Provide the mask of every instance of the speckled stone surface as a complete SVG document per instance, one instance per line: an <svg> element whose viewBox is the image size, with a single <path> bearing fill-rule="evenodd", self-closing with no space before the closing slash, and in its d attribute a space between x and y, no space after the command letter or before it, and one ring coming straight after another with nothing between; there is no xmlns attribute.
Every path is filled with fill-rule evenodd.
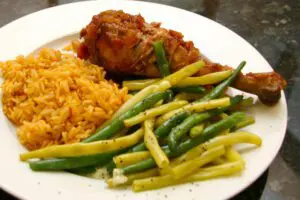
<svg viewBox="0 0 300 200"><path fill-rule="evenodd" d="M155 2L170 5L188 10L210 18L222 24L236 32L256 47L261 54L265 57L272 66L288 80L288 86L285 92L287 97L289 116L287 134L280 152L268 170L255 182L247 189L232 199L241 200L255 199L270 200L295 200L300 199L300 126L299 120L300 116L300 24L300 0L192 0L147 0L150 2ZM45 8L67 3L74 2L70 0L0 0L0 27L16 19L25 15ZM16 199L0 189L0 200L12 200Z"/></svg>

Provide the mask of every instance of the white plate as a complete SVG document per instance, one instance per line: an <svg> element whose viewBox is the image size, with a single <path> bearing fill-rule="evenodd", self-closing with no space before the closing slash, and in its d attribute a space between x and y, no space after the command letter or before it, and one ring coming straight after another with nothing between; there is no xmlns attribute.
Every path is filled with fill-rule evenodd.
<svg viewBox="0 0 300 200"><path fill-rule="evenodd" d="M260 135L264 141L262 147L249 149L248 146L241 145L237 148L243 148L243 155L247 163L246 168L242 175L232 177L170 187L158 190L140 193L134 193L130 190L114 190L108 189L103 181L86 178L62 172L32 172L26 163L18 161L18 155L25 150L18 142L14 128L4 115L0 104L0 186L7 191L20 198L33 200L47 199L51 200L84 199L126 199L130 200L137 199L141 200L146 199L224 199L229 198L246 188L266 170L278 152L284 138L287 122L287 108L284 94L276 106L268 107L258 104L251 112L255 115L257 123L246 129ZM244 71L260 72L273 70L267 62L250 44L233 32L217 23L198 15L177 8L151 3L128 1L100 1L96 2L82 2L60 6L40 11L26 16L11 23L0 29L0 60L3 61L21 54L28 54L43 46L60 47L72 38L77 37L76 33L90 21L92 16L107 9L120 9L133 14L141 13L148 22L155 21L162 22L162 26L182 32L187 40L193 40L196 46L210 59L221 63L236 66L242 60L249 61Z"/></svg>

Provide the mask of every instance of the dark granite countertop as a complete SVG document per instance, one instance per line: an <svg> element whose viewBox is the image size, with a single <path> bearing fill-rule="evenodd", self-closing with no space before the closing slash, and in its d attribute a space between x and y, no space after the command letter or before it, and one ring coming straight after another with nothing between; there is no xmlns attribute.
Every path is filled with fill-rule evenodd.
<svg viewBox="0 0 300 200"><path fill-rule="evenodd" d="M258 49L258 50L268 61L275 70L283 75L288 82L288 86L285 92L288 104L288 127L284 143L278 155L268 170L254 183L247 189L233 199L248 199L277 200L285 199L290 200L300 199L300 157L300 125L299 121L300 117L300 43L300 1L298 0L224 0L148 0L146 1L160 3L182 8L205 16L214 20L222 24L231 29L243 37ZM69 0L0 0L0 26L7 24L13 20L33 12L49 7L75 1ZM12 200L16 199L0 189L0 200Z"/></svg>

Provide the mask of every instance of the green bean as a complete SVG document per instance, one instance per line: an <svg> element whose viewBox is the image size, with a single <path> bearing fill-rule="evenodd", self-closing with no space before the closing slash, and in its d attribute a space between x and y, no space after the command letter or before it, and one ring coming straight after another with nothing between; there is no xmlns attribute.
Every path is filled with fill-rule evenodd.
<svg viewBox="0 0 300 200"><path fill-rule="evenodd" d="M166 121L155 130L155 134L158 138L162 138L167 136L167 135L174 126L182 121L189 116L189 113L187 112L182 112L173 116L173 117ZM147 149L144 142L142 142L128 150L134 152L142 151ZM109 172L112 172L113 168L115 168L116 167L112 160L105 166Z"/></svg>
<svg viewBox="0 0 300 200"><path fill-rule="evenodd" d="M110 160L109 163L104 166L107 170L110 175L112 175L114 167L115 169L116 167L116 166L114 162L112 161L114 160Z"/></svg>
<svg viewBox="0 0 300 200"><path fill-rule="evenodd" d="M189 113L185 111L183 112L178 113L168 120L166 121L158 127L155 131L155 135L159 138L163 138L167 136L170 132L172 128L176 126L176 125L180 123L186 118L189 116ZM134 152L146 150L146 146L145 146L144 142L141 142L141 143L133 147L131 150Z"/></svg>
<svg viewBox="0 0 300 200"><path fill-rule="evenodd" d="M97 166L86 166L88 167L84 167L72 169L67 170L68 172L80 175L84 175L86 174L95 172L97 170Z"/></svg>
<svg viewBox="0 0 300 200"><path fill-rule="evenodd" d="M254 99L251 97L247 98L246 98L241 101L237 106L230 108L230 111L235 111L242 110L254 105Z"/></svg>
<svg viewBox="0 0 300 200"><path fill-rule="evenodd" d="M153 157L149 158L140 162L127 166L123 168L122 169L123 173L126 174L130 174L144 171L148 169L154 168L156 165L156 164L153 158L151 158Z"/></svg>
<svg viewBox="0 0 300 200"><path fill-rule="evenodd" d="M245 113L239 112L235 112L226 118L209 126L203 130L203 133L199 136L188 140L180 144L175 150L176 154L180 154L184 153L194 147L218 135L222 130L229 129L233 127L238 123L242 121L246 116Z"/></svg>
<svg viewBox="0 0 300 200"><path fill-rule="evenodd" d="M99 167L103 166L111 160L114 156L124 152L128 151L128 148L124 149L122 149L117 151L98 154L93 155L74 157L64 158L44 159L46 160L33 161L29 162L29 165L32 170L37 171L50 171L67 170L88 167L92 167L94 166Z"/></svg>
<svg viewBox="0 0 300 200"><path fill-rule="evenodd" d="M112 156L107 163L108 164L105 164L104 168L106 168L109 173L110 173L111 175L113 170L116 166L112 159L114 157ZM131 127L130 128L128 131L128 133L132 133L136 131L140 128L140 125L136 125ZM120 154L128 152L126 151L128 150L123 150L118 153L113 156L115 156ZM97 167L93 166L94 168L98 168L102 166L103 166L103 164L101 165L96 166L98 165L95 166ZM76 169L75 169L73 170L78 170Z"/></svg>
<svg viewBox="0 0 300 200"><path fill-rule="evenodd" d="M83 156L71 158L65 158L49 159L29 162L29 165L31 169L35 171L54 170L59 170L72 169L84 167L104 164L110 160L113 156L121 152L119 151L115 152L112 152L99 154L88 156Z"/></svg>
<svg viewBox="0 0 300 200"><path fill-rule="evenodd" d="M175 92L179 92L194 93L201 94L205 92L205 88L201 86L188 86L184 87L172 87L171 89Z"/></svg>
<svg viewBox="0 0 300 200"><path fill-rule="evenodd" d="M233 72L230 77L225 80L218 85L214 88L207 94L199 100L197 101L206 101L220 97L223 93L226 88L230 85L241 71L245 65L247 63L244 61L239 64L239 65Z"/></svg>
<svg viewBox="0 0 300 200"><path fill-rule="evenodd" d="M138 125L137 125L130 127L127 134L129 134L133 133L142 127L141 126L139 123Z"/></svg>
<svg viewBox="0 0 300 200"><path fill-rule="evenodd" d="M168 120L166 121L158 127L155 131L155 135L159 138L163 138L167 136L170 132L173 127L180 123L191 114L188 114L190 113L185 111L183 112L178 113ZM144 141L140 143L131 148L129 151L135 152L142 151L146 150L147 148L145 145ZM112 172L113 168L117 167L111 159L110 163L105 166L109 172Z"/></svg>
<svg viewBox="0 0 300 200"><path fill-rule="evenodd" d="M151 157L152 158L149 158L140 162L134 164L121 168L124 174L130 174L144 171L148 169L150 169L156 166L156 164L155 160ZM162 148L163 150L169 158L170 154L171 156L171 152L167 146L163 147Z"/></svg>
<svg viewBox="0 0 300 200"><path fill-rule="evenodd" d="M144 142L142 142L133 147L131 151L134 152L143 151L147 149Z"/></svg>
<svg viewBox="0 0 300 200"><path fill-rule="evenodd" d="M170 149L168 146L163 148L164 151L169 158L177 157L178 156L186 152L196 146L216 136L221 132L224 130L234 126L239 122L245 117L245 113L238 112L231 115L227 118L220 121L205 128L200 136L190 139L187 140L179 145L175 152L170 151ZM156 164L153 158L150 158L143 161L121 168L124 174L129 174L143 171L149 169L150 169L156 166Z"/></svg>
<svg viewBox="0 0 300 200"><path fill-rule="evenodd" d="M167 98L169 95L170 91L167 91L163 92L158 92L151 95L146 98L142 101L137 104L131 109L118 117L109 124L103 128L95 131L97 132L81 142L87 143L95 141L100 140L106 139L111 137L119 131L126 127L125 126L123 122L124 120L134 116L156 104L159 100Z"/></svg>
<svg viewBox="0 0 300 200"><path fill-rule="evenodd" d="M188 112L181 112L179 113L178 113L168 120L166 121L157 128L154 133L159 138L163 138L167 136L170 132L172 128L176 125L180 123L186 118L190 115L189 114ZM147 149L147 148L144 142L142 142L128 150L134 152L143 151ZM108 171L112 172L113 168L115 168L116 167L112 160L107 166L106 165Z"/></svg>
<svg viewBox="0 0 300 200"><path fill-rule="evenodd" d="M168 92L168 96L165 100L164 103L168 103L172 101L173 100L175 96L173 91L171 89L169 94Z"/></svg>
<svg viewBox="0 0 300 200"><path fill-rule="evenodd" d="M252 116L246 116L246 118L242 121L236 124L232 129L232 131L235 131L239 129L243 128L247 126L255 123L255 118Z"/></svg>
<svg viewBox="0 0 300 200"><path fill-rule="evenodd" d="M185 124L180 125L173 129L168 138L168 144L172 151L174 151L176 147L179 140L191 129L190 125L194 126L199 123L203 121L207 119L204 118L200 120L197 116L199 115L195 114L189 117L183 122L181 122ZM195 102L200 102L212 100L212 99L220 97L223 93L225 89L229 86L240 72L242 70L246 63L247 62L243 61L239 65L233 72L231 76L222 82L214 88L208 93L199 100ZM197 122L199 122L198 123L194 123ZM190 127L189 128L185 128L188 127Z"/></svg>
<svg viewBox="0 0 300 200"><path fill-rule="evenodd" d="M181 138L189 132L191 128L200 123L212 117L220 114L230 107L234 106L235 105L242 100L243 97L241 95L231 98L230 103L231 103L229 107L224 108L220 108L202 113L195 113L186 118L183 122L174 128L172 130L168 137L168 146L170 147L171 151L176 151L177 144L180 139Z"/></svg>
<svg viewBox="0 0 300 200"><path fill-rule="evenodd" d="M157 137L162 138L166 137L175 126L180 123L190 115L190 113L186 111L184 111L176 114L168 120L166 121L162 124L155 130L155 135L156 133Z"/></svg>
<svg viewBox="0 0 300 200"><path fill-rule="evenodd" d="M164 77L170 74L170 67L167 59L166 56L163 45L163 41L159 41L154 43L153 44L153 48L156 56L156 60L161 76Z"/></svg>

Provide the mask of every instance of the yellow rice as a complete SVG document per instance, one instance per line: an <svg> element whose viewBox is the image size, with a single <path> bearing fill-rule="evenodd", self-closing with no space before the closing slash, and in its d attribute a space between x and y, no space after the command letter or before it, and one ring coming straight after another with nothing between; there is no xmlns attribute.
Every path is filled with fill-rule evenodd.
<svg viewBox="0 0 300 200"><path fill-rule="evenodd" d="M126 101L128 97L126 88L119 89L115 82L104 80L105 72L102 68L82 60L70 54L66 54L50 49L42 49L36 57L31 55L27 57L20 56L13 60L0 63L0 68L4 81L2 85L3 96L2 97L3 110L6 115L12 122L18 126L17 134L21 143L31 150L40 148L55 144L61 144L78 142L92 134L98 126L111 117L114 112Z"/></svg>

